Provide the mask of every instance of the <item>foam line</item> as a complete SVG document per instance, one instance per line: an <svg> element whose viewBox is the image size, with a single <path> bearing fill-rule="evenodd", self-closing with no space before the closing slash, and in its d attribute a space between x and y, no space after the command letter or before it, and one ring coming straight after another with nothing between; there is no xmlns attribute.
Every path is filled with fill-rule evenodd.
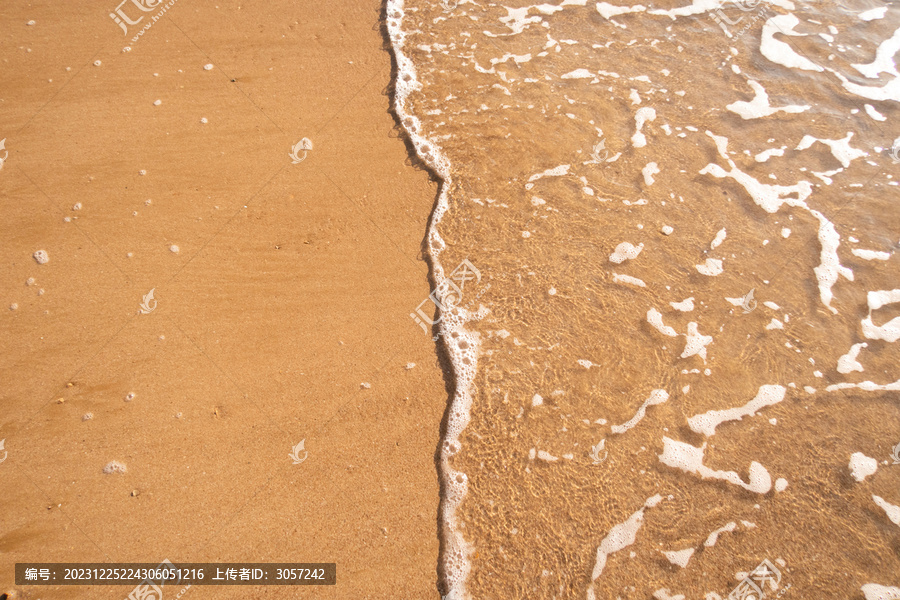
<svg viewBox="0 0 900 600"><path fill-rule="evenodd" d="M470 318L467 312L458 307L450 311L442 312L440 326L441 340L446 344L456 382L454 394L450 403L445 436L440 449L440 468L443 487L440 510L441 523L442 551L440 559L448 591L445 600L461 600L467 597L465 584L471 567L469 560L472 549L463 536L457 522L457 511L467 492L468 486L466 474L453 469L449 461L461 448L459 437L469 422L472 401L470 390L477 367L479 341L476 333L465 331L465 324ZM438 225L449 207L449 190L452 185L449 161L435 141L426 138L420 120L410 112L408 100L411 93L421 88L413 62L404 52L405 34L402 29L404 0L387 0L386 11L387 27L397 66L397 77L395 83L394 110L412 142L417 154L442 180L439 196L427 234L428 248L436 290L451 289L439 259L445 244L438 232Z"/></svg>

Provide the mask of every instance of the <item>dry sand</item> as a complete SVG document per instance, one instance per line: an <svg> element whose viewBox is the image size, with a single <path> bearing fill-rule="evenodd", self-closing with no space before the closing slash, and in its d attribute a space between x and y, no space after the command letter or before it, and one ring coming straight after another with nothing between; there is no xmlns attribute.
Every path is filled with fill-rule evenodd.
<svg viewBox="0 0 900 600"><path fill-rule="evenodd" d="M436 598L438 479L434 460L447 393L433 342L408 315L430 292L421 246L437 187L425 171L414 167L389 109L391 69L378 2L320 3L200 3L177 2L134 44L109 17L116 3L8 3L0 16L0 133L9 154L0 172L3 323L0 410L0 436L9 455L0 465L0 592L16 590L19 598L124 598L133 587L14 587L15 562L336 561L338 584L327 588L192 587L184 598ZM314 143L303 162L292 164L290 150L304 136ZM295 465L288 454L304 439L307 459ZM153 289L152 313L140 313L141 300ZM102 471L114 459L127 467L125 474ZM39 265L32 254L46 250L50 261Z"/></svg>

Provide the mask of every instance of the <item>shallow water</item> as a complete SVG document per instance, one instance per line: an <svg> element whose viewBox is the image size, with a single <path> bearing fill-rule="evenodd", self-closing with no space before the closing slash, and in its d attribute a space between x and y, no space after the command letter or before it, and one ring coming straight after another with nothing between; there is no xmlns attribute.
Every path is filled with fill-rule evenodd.
<svg viewBox="0 0 900 600"><path fill-rule="evenodd" d="M687 3L673 0L636 6L573 2L539 4L413 1L388 3L389 26L401 67L399 109L423 156L446 181L430 244L442 287L443 340L457 353L460 339L472 359L455 363L460 382L442 461L449 495L444 499L446 592L461 598L725 598L766 559L774 577L760 585L766 597L874 598L882 586L900 586L899 524L900 470L890 455L900 440L899 312L900 160L895 149L900 81L892 56L900 44L900 8L876 2ZM862 478L874 458L876 472Z"/></svg>

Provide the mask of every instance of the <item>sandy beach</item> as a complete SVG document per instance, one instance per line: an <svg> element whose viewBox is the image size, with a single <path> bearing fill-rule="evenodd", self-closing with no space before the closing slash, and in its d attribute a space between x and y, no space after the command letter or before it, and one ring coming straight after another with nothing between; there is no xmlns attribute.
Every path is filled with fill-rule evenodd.
<svg viewBox="0 0 900 600"><path fill-rule="evenodd" d="M6 457L0 465L0 591L4 598L125 598L131 587L14 586L15 562L336 562L338 585L327 587L191 587L187 598L424 598L437 596L439 485L434 456L448 394L433 342L408 315L431 292L421 244L438 187L424 170L414 167L390 108L391 57L382 33L379 2L339 3L329 7L282 1L256 4L171 3L143 13L136 5L14 4L2 9L0 136L8 153L0 171L3 303L0 427ZM118 8L138 24L122 29L109 15ZM112 460L125 465L125 472L103 473ZM41 265L32 255L41 249L49 260ZM313 149L292 150L305 137Z"/></svg>
<svg viewBox="0 0 900 600"><path fill-rule="evenodd" d="M362 599L533 600L900 600L900 239L900 69L900 8L888 0L625 0L599 1L383 0L379 2L202 4L186 0L113 0L116 4L7 3L0 11L0 341L0 600ZM158 564L313 564L335 565L334 585L242 585L64 585L27 564Z"/></svg>

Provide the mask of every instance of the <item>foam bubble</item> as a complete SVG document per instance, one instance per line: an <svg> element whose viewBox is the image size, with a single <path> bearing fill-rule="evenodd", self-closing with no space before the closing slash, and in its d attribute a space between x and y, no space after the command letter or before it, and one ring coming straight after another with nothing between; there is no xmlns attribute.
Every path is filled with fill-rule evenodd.
<svg viewBox="0 0 900 600"><path fill-rule="evenodd" d="M753 416L762 408L780 403L784 398L787 389L780 385L764 385L759 388L756 396L742 407L720 410L714 410L688 418L688 424L692 431L702 434L708 437L714 435L717 427L726 421L740 421L746 416Z"/></svg>
<svg viewBox="0 0 900 600"><path fill-rule="evenodd" d="M644 246L641 242L637 247L628 242L621 242L615 249L613 253L609 255L609 261L619 265L626 260L631 260L637 258Z"/></svg>
<svg viewBox="0 0 900 600"><path fill-rule="evenodd" d="M46 264L50 261L48 253L44 250L38 250L33 253L33 257L35 261L39 264Z"/></svg>
<svg viewBox="0 0 900 600"><path fill-rule="evenodd" d="M122 473L127 473L127 468L125 464L118 461L113 460L108 463L103 469L103 473L107 474Z"/></svg>
<svg viewBox="0 0 900 600"><path fill-rule="evenodd" d="M858 482L862 482L867 477L874 474L877 470L878 466L878 462L873 458L868 457L860 452L856 452L851 455L849 464L849 468L851 472L851 476Z"/></svg>

